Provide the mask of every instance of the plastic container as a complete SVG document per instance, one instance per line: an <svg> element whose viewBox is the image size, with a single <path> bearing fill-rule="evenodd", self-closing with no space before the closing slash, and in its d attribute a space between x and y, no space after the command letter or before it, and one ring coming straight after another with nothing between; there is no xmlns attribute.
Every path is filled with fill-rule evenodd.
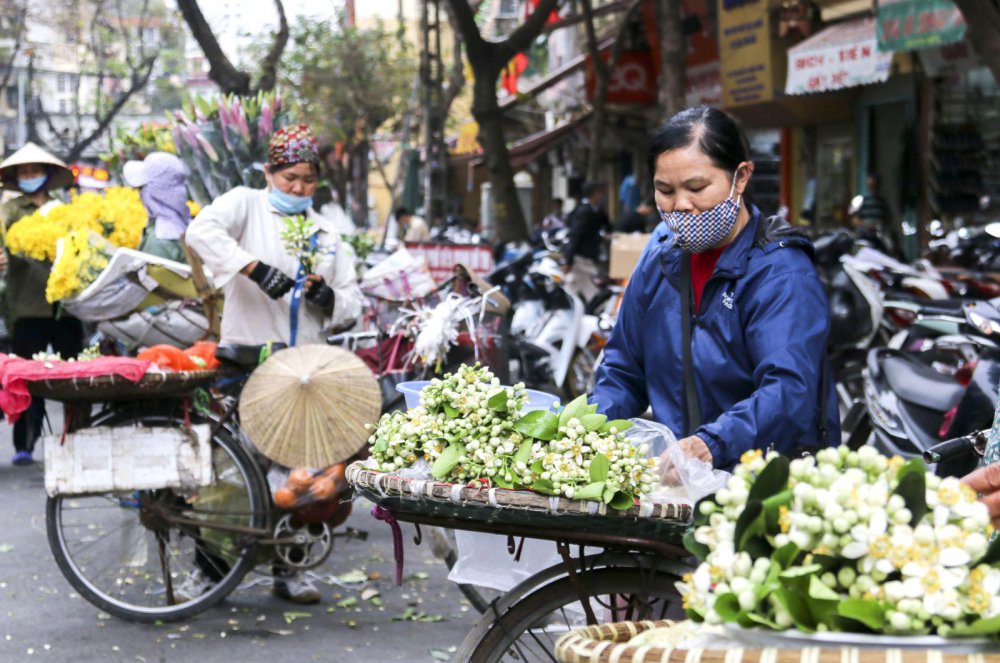
<svg viewBox="0 0 1000 663"><path fill-rule="evenodd" d="M545 392L527 389L527 400L523 409L525 413L537 410L551 410L554 403L561 400L556 396ZM404 395L405 404L408 409L418 407L420 391L431 382L429 381L410 381L397 384L395 389Z"/></svg>

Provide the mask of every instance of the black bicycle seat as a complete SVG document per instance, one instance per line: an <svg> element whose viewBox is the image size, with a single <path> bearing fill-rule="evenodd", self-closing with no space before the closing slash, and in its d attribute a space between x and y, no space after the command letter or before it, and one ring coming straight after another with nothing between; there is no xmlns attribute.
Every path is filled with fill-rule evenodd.
<svg viewBox="0 0 1000 663"><path fill-rule="evenodd" d="M221 362L246 370L251 370L259 365L261 353L266 345L263 344L259 345L219 345L216 349L215 356ZM272 353L287 347L287 344L281 343L274 343L270 345Z"/></svg>

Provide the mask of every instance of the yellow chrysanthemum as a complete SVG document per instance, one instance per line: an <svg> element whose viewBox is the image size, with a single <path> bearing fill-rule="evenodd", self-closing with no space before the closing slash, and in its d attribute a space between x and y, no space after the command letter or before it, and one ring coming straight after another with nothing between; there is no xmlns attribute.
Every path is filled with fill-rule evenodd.
<svg viewBox="0 0 1000 663"><path fill-rule="evenodd" d="M102 194L90 192L73 196L70 203L51 208L46 215L37 212L15 223L7 234L7 247L12 253L40 260L55 260L57 241L75 231L92 231L106 238L114 245L133 249L139 245L147 220L147 213L140 199L138 190L125 187L110 187Z"/></svg>
<svg viewBox="0 0 1000 663"><path fill-rule="evenodd" d="M202 206L198 203L192 200L188 200L187 205L190 212L192 218L196 217L200 213Z"/></svg>
<svg viewBox="0 0 1000 663"><path fill-rule="evenodd" d="M95 246L91 241L91 230L76 230L63 239L62 251L53 265L46 285L46 299L51 303L77 295L96 279L109 262L110 256L103 247Z"/></svg>

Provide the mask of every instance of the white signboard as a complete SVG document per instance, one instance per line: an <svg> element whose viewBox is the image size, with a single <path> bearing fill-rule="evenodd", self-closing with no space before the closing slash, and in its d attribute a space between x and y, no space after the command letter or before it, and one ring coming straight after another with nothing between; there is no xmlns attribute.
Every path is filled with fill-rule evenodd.
<svg viewBox="0 0 1000 663"><path fill-rule="evenodd" d="M790 49L785 94L796 95L837 90L874 83L885 82L889 76L894 53L878 51L875 18L865 18L832 26Z"/></svg>

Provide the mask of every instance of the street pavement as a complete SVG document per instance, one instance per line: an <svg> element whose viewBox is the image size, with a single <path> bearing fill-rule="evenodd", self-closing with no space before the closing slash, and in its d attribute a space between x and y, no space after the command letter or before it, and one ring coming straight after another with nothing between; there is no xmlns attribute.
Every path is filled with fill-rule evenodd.
<svg viewBox="0 0 1000 663"><path fill-rule="evenodd" d="M11 466L10 426L0 423L0 508L3 514L0 535L0 660L4 663L47 661L82 663L115 661L148 662L256 662L317 661L356 662L457 660L454 651L479 617L447 577L447 568L431 554L427 541L419 547L413 544L413 527L404 525L406 559L404 586L396 587L390 528L370 517L370 505L359 501L347 525L370 533L367 541L339 539L331 558L316 571L324 602L317 606L295 606L272 597L265 577L251 573L241 588L216 607L184 623L149 625L126 623L104 614L76 594L59 570L50 553L45 531L45 500L42 463L26 468ZM337 576L359 578L358 569L374 579L361 584L338 584ZM361 597L365 588L376 588L381 594L375 601Z"/></svg>

